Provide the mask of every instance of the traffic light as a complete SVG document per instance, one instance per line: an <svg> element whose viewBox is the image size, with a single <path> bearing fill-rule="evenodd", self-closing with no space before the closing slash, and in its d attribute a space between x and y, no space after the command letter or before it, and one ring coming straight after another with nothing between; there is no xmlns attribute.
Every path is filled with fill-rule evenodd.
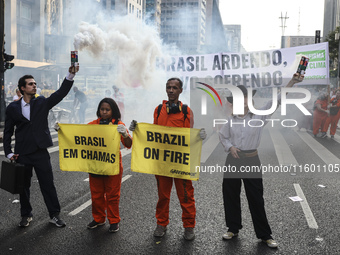
<svg viewBox="0 0 340 255"><path fill-rule="evenodd" d="M12 69L14 67L14 63L9 62L11 61L15 58L14 57L13 55L9 55L5 53L4 54L4 70L6 71L8 69Z"/></svg>
<svg viewBox="0 0 340 255"><path fill-rule="evenodd" d="M5 70L10 69L12 69L14 67L14 63L6 62L4 64L4 68Z"/></svg>

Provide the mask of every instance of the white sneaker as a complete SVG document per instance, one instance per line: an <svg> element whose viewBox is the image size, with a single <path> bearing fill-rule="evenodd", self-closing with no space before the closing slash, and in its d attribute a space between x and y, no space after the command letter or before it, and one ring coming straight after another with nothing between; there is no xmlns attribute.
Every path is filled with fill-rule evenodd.
<svg viewBox="0 0 340 255"><path fill-rule="evenodd" d="M229 240L238 235L238 233L235 233L235 234L231 232L227 232L225 235L224 233L222 237L224 238L222 239Z"/></svg>
<svg viewBox="0 0 340 255"><path fill-rule="evenodd" d="M263 242L267 244L268 247L272 248L276 248L278 247L278 243L273 239L269 239L265 240L262 239Z"/></svg>

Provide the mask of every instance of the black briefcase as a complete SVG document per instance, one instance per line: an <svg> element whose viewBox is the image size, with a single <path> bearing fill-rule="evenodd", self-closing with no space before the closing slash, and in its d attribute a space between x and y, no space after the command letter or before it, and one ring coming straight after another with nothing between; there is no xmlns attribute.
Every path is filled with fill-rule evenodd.
<svg viewBox="0 0 340 255"><path fill-rule="evenodd" d="M13 194L19 194L23 192L24 188L24 182L25 168L23 164L15 163L14 162L2 161L1 174L0 184L0 188L9 192Z"/></svg>

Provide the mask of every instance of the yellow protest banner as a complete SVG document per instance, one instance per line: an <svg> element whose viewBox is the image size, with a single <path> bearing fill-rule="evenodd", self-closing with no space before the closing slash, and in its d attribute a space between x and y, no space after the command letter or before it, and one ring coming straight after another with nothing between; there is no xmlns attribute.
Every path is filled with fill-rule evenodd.
<svg viewBox="0 0 340 255"><path fill-rule="evenodd" d="M202 142L199 135L200 129L186 128L170 127L144 123L138 123L133 135L133 142L131 158L131 170L136 172L159 175L177 178L193 180L199 180L199 171L196 172L196 166L200 166Z"/></svg>
<svg viewBox="0 0 340 255"><path fill-rule="evenodd" d="M64 171L75 171L86 172L101 175L117 175L119 172L120 159L119 155L120 151L120 135L117 131L117 125L94 125L72 124L63 124L59 123L60 128L58 132L59 148L60 169Z"/></svg>

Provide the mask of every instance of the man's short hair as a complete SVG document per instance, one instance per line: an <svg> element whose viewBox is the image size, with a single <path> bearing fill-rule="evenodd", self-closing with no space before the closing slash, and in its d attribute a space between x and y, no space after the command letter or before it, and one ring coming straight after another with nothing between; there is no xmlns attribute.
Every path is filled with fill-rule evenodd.
<svg viewBox="0 0 340 255"><path fill-rule="evenodd" d="M183 87L183 82L181 81L182 80L176 77L174 77L169 79L168 79L166 84L168 84L168 82L174 80L178 81L181 88Z"/></svg>
<svg viewBox="0 0 340 255"><path fill-rule="evenodd" d="M22 87L26 87L26 79L33 79L35 78L31 75L25 75L21 77L18 82L18 88L20 92L23 95L24 94L21 88Z"/></svg>

